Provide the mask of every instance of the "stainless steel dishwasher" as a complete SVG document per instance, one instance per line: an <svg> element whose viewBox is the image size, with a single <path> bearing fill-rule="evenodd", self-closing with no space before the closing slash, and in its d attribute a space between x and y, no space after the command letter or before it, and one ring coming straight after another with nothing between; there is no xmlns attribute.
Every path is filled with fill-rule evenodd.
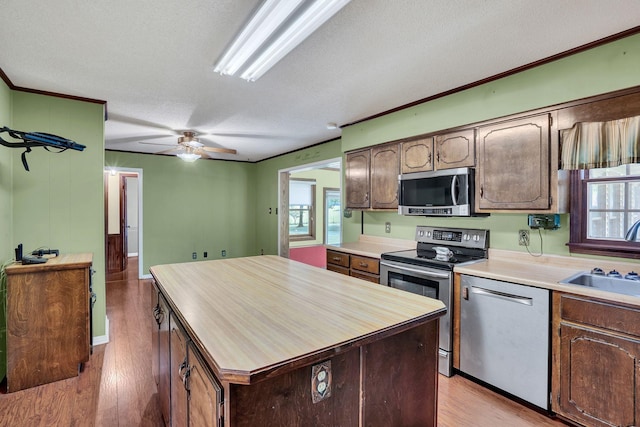
<svg viewBox="0 0 640 427"><path fill-rule="evenodd" d="M549 410L549 365L550 291L543 289L488 279L462 275L461 279L460 306L460 370L467 374L546 410Z"/></svg>

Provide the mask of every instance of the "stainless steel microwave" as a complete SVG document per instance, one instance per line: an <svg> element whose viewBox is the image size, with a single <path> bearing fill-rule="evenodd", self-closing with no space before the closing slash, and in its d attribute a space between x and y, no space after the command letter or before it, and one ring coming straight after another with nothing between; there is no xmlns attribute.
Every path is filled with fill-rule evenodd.
<svg viewBox="0 0 640 427"><path fill-rule="evenodd" d="M399 175L399 187L398 191L399 201L398 213L404 215L429 216L474 216L473 210L474 190L474 168L457 168L430 172L421 172Z"/></svg>

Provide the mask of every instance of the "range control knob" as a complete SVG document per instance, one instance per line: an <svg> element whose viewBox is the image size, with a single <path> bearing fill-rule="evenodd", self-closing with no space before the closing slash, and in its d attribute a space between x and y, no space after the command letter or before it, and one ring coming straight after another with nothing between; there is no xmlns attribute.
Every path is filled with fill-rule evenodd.
<svg viewBox="0 0 640 427"><path fill-rule="evenodd" d="M603 270L600 268L596 267L591 270L591 274L598 275L603 275L605 274Z"/></svg>
<svg viewBox="0 0 640 427"><path fill-rule="evenodd" d="M478 234L474 234L476 235L473 235L473 239L475 242L479 242L480 240L480 236Z"/></svg>
<svg viewBox="0 0 640 427"><path fill-rule="evenodd" d="M608 277L621 278L622 278L622 275L614 269L615 270L611 270L607 275Z"/></svg>
<svg viewBox="0 0 640 427"><path fill-rule="evenodd" d="M468 234L464 234L463 236L463 240L468 241L470 240L470 235Z"/></svg>
<svg viewBox="0 0 640 427"><path fill-rule="evenodd" d="M630 280L640 280L640 274L639 276L637 272L632 271L627 274L626 274L624 278Z"/></svg>

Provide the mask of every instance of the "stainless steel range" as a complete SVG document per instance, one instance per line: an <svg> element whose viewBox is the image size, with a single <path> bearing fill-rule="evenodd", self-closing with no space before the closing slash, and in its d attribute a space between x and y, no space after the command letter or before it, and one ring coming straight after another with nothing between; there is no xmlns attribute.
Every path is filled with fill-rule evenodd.
<svg viewBox="0 0 640 427"><path fill-rule="evenodd" d="M487 258L489 242L489 230L421 226L417 226L416 233L417 249L411 250L385 253L381 255L380 280L381 284L440 300L447 306L447 313L440 318L439 351L439 372L446 376L452 376L452 328L451 315L453 299L453 268L457 265L481 261Z"/></svg>

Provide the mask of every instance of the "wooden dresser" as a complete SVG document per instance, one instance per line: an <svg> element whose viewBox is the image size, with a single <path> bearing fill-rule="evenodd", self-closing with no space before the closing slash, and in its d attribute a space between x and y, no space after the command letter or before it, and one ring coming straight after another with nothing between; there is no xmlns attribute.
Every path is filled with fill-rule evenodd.
<svg viewBox="0 0 640 427"><path fill-rule="evenodd" d="M92 254L65 254L49 259L46 263L29 265L14 264L6 267L7 284L6 291L6 303L7 391L12 392L76 376L82 368L82 364L89 360L91 345L90 316L90 280L92 260Z"/></svg>

